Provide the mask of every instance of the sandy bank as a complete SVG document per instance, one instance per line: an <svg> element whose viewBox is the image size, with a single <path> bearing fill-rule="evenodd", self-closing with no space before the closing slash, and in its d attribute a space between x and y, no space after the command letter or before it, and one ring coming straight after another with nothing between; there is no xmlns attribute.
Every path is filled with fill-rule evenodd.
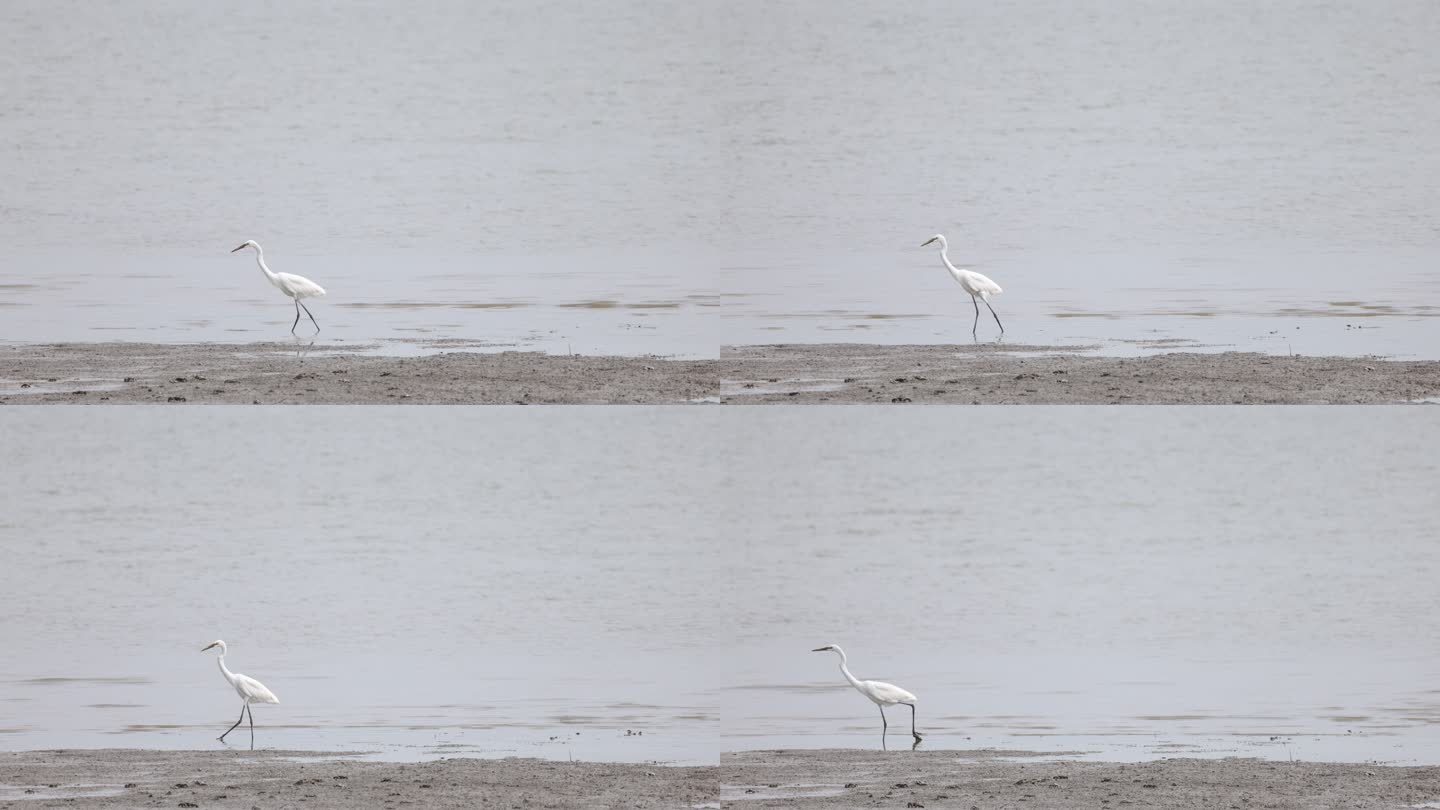
<svg viewBox="0 0 1440 810"><path fill-rule="evenodd" d="M1440 397L1440 361L1401 362L1361 358L1295 357L1232 352L1215 354L1176 353L1134 358L1090 357L1049 347L980 345L935 345L889 346L852 344L725 347L719 363L722 401L733 404L811 403L1096 404L1221 404L1390 403Z"/></svg>
<svg viewBox="0 0 1440 810"><path fill-rule="evenodd" d="M126 403L397 404L683 403L717 396L717 380L712 361L680 361L641 357L556 356L530 352L481 353L457 352L405 358L303 351L290 344L182 345L100 343L0 347L0 402L7 404L77 403Z"/></svg>
<svg viewBox="0 0 1440 810"><path fill-rule="evenodd" d="M1028 404L1335 404L1440 401L1440 362L1326 357L1296 357L1243 353L1171 353L1138 358L1091 357L1053 347L978 345L888 346L849 344L726 347L718 360L669 360L660 358L565 356L512 352L488 354L461 351L407 358L297 351L291 344L179 345L111 343L8 346L0 349L0 404L108 403L375 404L673 404L722 400L725 404L875 403Z"/></svg>
<svg viewBox="0 0 1440 810"><path fill-rule="evenodd" d="M1037 761L1025 752L906 751L886 753L850 750L762 751L722 754L720 773L722 799L728 807L847 808L1088 808L1314 808L1318 807L1395 808L1440 801L1440 767L1397 767L1373 765L1275 762L1251 759L1175 759L1136 764Z"/></svg>
<svg viewBox="0 0 1440 810"><path fill-rule="evenodd" d="M153 807L245 808L266 807L342 808L419 806L424 807L690 807L715 802L718 790L715 768L557 762L529 759L458 759L406 764L324 759L308 752L167 752L124 750L66 750L0 754L0 806L88 808Z"/></svg>

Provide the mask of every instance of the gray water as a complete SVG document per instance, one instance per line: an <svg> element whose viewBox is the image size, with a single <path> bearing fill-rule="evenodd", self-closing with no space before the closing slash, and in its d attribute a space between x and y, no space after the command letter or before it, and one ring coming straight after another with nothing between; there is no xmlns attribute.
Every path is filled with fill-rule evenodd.
<svg viewBox="0 0 1440 810"><path fill-rule="evenodd" d="M723 332L736 343L805 341L930 342L968 338L974 312L931 248L917 247L935 232L949 234L952 259L992 276L1007 291L995 300L1010 340L1030 343L1095 342L1115 354L1150 349L1137 341L1166 340L1193 348L1435 357L1440 279L1440 156L1430 143L1440 121L1440 7L1426 1L1249 3L1244 0L984 3L935 1L899 5L875 2L791 3L721 29L728 60L714 91L736 121L726 132L735 164L732 231L748 251L723 258L722 290L746 295Z"/></svg>
<svg viewBox="0 0 1440 810"><path fill-rule="evenodd" d="M48 409L6 413L0 436L1 548L0 747L7 749L102 747L205 749L235 720L241 703L201 647L220 637L230 645L228 666L265 682L283 702L255 708L257 748L375 752L390 759L470 755L706 763L718 755L718 679L708 662L718 550L701 534L719 518L709 490L717 474L699 462L714 452L714 440L682 409L422 409L321 407L291 410L219 406L185 411L125 407L96 411ZM247 748L243 733L226 743Z"/></svg>
<svg viewBox="0 0 1440 810"><path fill-rule="evenodd" d="M916 693L928 749L998 747L1131 759L1179 754L1438 763L1440 600L1435 594L1440 428L1427 408L790 408L751 410L668 408L216 408L17 409L0 419L1 509L0 747L207 748L236 715L238 701L200 646L224 637L232 669L262 679L284 702L256 710L258 747L367 752L393 759L461 755L712 762L720 749L882 745L875 708L845 685L823 644L845 645L857 676L892 681Z"/></svg>
<svg viewBox="0 0 1440 810"><path fill-rule="evenodd" d="M326 341L383 342L382 351L411 351L413 340L463 340L487 347L567 351L714 355L719 337L703 333L716 284L687 249L696 178L709 174L686 138L709 104L686 89L685 73L696 57L686 38L654 36L687 24L685 7L643 3L599 6L566 0L526 5L437 2L412 11L383 2L251 3L219 8L158 0L98 10L83 3L7 3L0 11L0 139L10 146L0 157L1 302L8 340L246 341L287 336L294 306L263 280L251 257L226 254L247 238L265 245L271 269L307 275L330 290L311 305Z"/></svg>
<svg viewBox="0 0 1440 810"><path fill-rule="evenodd" d="M1329 761L1440 762L1440 659L1434 655L1440 612L1436 588L1440 426L1428 409L1038 408L810 408L723 415L734 432L719 460L730 471L729 496L744 505L727 524L725 616L734 644L720 711L724 750L883 746L877 708L843 681L834 654L810 652L829 643L845 647L855 676L893 682L918 695L918 721L926 749L991 747L1074 752L1104 760L1224 754ZM909 710L890 708L890 749L909 748Z"/></svg>
<svg viewBox="0 0 1440 810"><path fill-rule="evenodd" d="M285 336L293 310L232 247L250 237L267 246L273 269L307 274L331 290L314 308L326 343L379 343L378 352L428 351L444 340L489 349L713 355L721 344L805 341L942 342L969 339L970 304L919 243L939 230L951 236L954 259L993 276L1007 291L995 301L1013 343L1091 343L1118 355L1174 348L1439 358L1440 156L1430 145L1440 123L1440 9L1425 0L1306 2L907 3L825 2L710 4L547 2L522 6L441 1L405 11L386 3L253 3L224 8L155 0L99 9L82 3L8 2L0 12L0 138L12 147L0 153L0 304L6 340L246 341Z"/></svg>

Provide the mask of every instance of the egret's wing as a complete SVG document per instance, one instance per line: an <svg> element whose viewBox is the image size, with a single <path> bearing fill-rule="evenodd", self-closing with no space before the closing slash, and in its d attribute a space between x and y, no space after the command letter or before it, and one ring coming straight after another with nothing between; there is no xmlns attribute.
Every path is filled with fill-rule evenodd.
<svg viewBox="0 0 1440 810"><path fill-rule="evenodd" d="M987 294L998 294L1003 292L1002 288L993 280L983 274L971 271L972 277L980 291Z"/></svg>
<svg viewBox="0 0 1440 810"><path fill-rule="evenodd" d="M915 695L899 687L889 683L876 681L867 681L866 684L876 697L886 702L903 703L915 703L917 699Z"/></svg>
<svg viewBox="0 0 1440 810"><path fill-rule="evenodd" d="M279 700L269 689L257 680L245 675L237 674L235 678L236 689L252 702L271 703L279 704Z"/></svg>
<svg viewBox="0 0 1440 810"><path fill-rule="evenodd" d="M304 297L322 296L326 294L324 288L312 281L304 277L288 273L276 273L287 293Z"/></svg>

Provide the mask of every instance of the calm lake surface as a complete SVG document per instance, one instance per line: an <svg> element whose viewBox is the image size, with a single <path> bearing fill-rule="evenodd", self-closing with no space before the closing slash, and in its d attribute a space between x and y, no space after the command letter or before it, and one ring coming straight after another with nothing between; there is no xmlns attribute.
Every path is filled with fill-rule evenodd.
<svg viewBox="0 0 1440 810"><path fill-rule="evenodd" d="M1 590L7 606L0 624L0 747L13 750L61 747L207 748L235 720L241 703L202 647L218 637L228 641L230 669L261 679L283 703L255 708L257 747L376 752L391 759L463 755L708 763L718 757L718 674L708 660L715 640L714 577L720 550L703 535L722 519L711 491L719 474L703 464L717 442L685 409L351 408L264 409L220 406L179 411L158 408L40 409L2 414ZM246 748L249 736L230 735L227 743Z"/></svg>
<svg viewBox="0 0 1440 810"><path fill-rule="evenodd" d="M1101 759L1228 755L1347 761L1440 762L1440 682L1437 520L1440 516L1440 423L1429 408L846 408L776 409L724 416L731 436L720 457L730 498L743 504L726 525L726 626L734 638L721 712L724 750L882 746L877 708L842 680L834 654L810 652L828 643L844 646L856 677L891 681L916 694L924 747L1076 751ZM908 708L891 708L891 749L910 747Z"/></svg>
<svg viewBox="0 0 1440 810"><path fill-rule="evenodd" d="M25 408L4 413L0 585L10 607L0 619L0 748L97 747L206 748L235 717L239 703L201 647L218 636L231 644L231 669L263 679L285 702L256 710L260 747L369 751L396 758L466 755L707 762L724 749L881 745L876 709L844 684L824 643L845 645L858 677L890 680L920 695L919 718L929 748L1011 747L1109 758L1233 754L1286 758L1439 762L1440 600L1435 591L1440 427L1428 408L719 408Z"/></svg>
<svg viewBox="0 0 1440 810"><path fill-rule="evenodd" d="M697 61L686 7L645 2L598 6L567 0L529 5L444 1L413 11L382 2L245 5L223 9L157 0L93 11L83 3L12 3L0 10L0 65L10 82L1 100L0 216L0 305L7 340L247 341L287 337L294 306L264 280L251 257L227 252L248 238L264 244L271 269L310 276L330 293L309 305L323 328L321 342L381 342L380 351L410 353L435 340L466 341L476 348L713 356L720 339L704 330L718 290L689 244L707 197L701 180L716 173L690 135L711 108L690 77Z"/></svg>
<svg viewBox="0 0 1440 810"><path fill-rule="evenodd" d="M0 304L5 340L252 341L286 336L293 309L233 247L249 237L266 245L273 269L305 274L330 289L314 306L323 343L378 343L377 352L419 352L453 340L472 348L713 356L719 345L808 341L945 342L970 339L970 303L920 243L937 231L950 235L953 259L994 277L1007 291L995 301L1012 342L1093 343L1109 354L1176 348L1440 358L1440 153L1431 146L1440 118L1440 7L1428 0L1279 2L911 2L674 3L555 0L522 6L442 0L415 11L380 2L243 5L225 9L165 0L110 6L24 0L0 8L0 66L11 80L1 101Z"/></svg>
<svg viewBox="0 0 1440 810"><path fill-rule="evenodd" d="M1436 318L1440 308L1440 153L1429 145L1440 119L1440 5L1421 0L1369 4L1357 0L1156 2L880 2L815 0L764 8L764 24L737 13L711 37L727 56L711 89L734 122L722 131L734 168L728 196L737 251L722 256L721 291L739 296L724 330L728 342L944 342L969 339L974 310L924 241L937 232L949 235L952 260L991 276L1007 291L995 301L1011 341L1030 343L1095 342L1114 354L1153 350L1148 340L1198 349L1440 357ZM981 322L981 339L994 336L995 324Z"/></svg>

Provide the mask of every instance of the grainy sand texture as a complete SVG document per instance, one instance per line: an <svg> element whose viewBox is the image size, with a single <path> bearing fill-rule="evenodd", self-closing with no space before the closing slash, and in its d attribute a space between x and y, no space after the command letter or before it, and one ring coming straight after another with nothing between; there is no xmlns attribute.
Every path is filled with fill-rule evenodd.
<svg viewBox="0 0 1440 810"><path fill-rule="evenodd" d="M457 759L408 764L356 761L305 752L204 752L113 750L65 750L0 754L0 807L129 808L135 807L262 808L534 807L539 808L685 808L718 804L717 768L622 764L573 763L528 759Z"/></svg>
<svg viewBox="0 0 1440 810"><path fill-rule="evenodd" d="M661 358L569 356L526 352L482 353L459 351L412 357L373 356L354 351L319 351L296 344L186 345L99 343L13 346L0 348L0 402L7 404L75 403L442 404L506 404L679 403L714 400L719 391L713 361L666 360Z"/></svg>
<svg viewBox="0 0 1440 810"><path fill-rule="evenodd" d="M1440 398L1440 361L1407 362L1360 358L1278 356L1252 353L1174 353L1128 358L1082 356L1080 346L1064 352L1051 347L988 344L968 345L900 345L831 344L726 347L721 351L720 369L722 402L735 404L816 403L1079 404L1304 404L1391 403Z"/></svg>
<svg viewBox="0 0 1440 810"><path fill-rule="evenodd" d="M1032 404L1336 404L1440 401L1440 362L1326 357L1297 357L1244 353L1170 353L1137 358L1091 357L1073 349L993 344L892 346L853 344L726 347L719 360L545 355L531 352L477 353L464 350L412 357L375 356L358 351L318 351L283 343L234 345L95 344L12 345L0 349L0 404L108 403L383 404L666 404L721 402L728 404L871 403Z"/></svg>
<svg viewBox="0 0 1440 810"><path fill-rule="evenodd" d="M1440 768L1268 761L1252 759L1174 759L1135 764L1036 760L1037 753L999 751L915 751L869 752L848 750L760 751L721 754L720 780L723 806L741 808L957 808L987 810L1006 808L1332 808L1402 808L1440 801Z"/></svg>

